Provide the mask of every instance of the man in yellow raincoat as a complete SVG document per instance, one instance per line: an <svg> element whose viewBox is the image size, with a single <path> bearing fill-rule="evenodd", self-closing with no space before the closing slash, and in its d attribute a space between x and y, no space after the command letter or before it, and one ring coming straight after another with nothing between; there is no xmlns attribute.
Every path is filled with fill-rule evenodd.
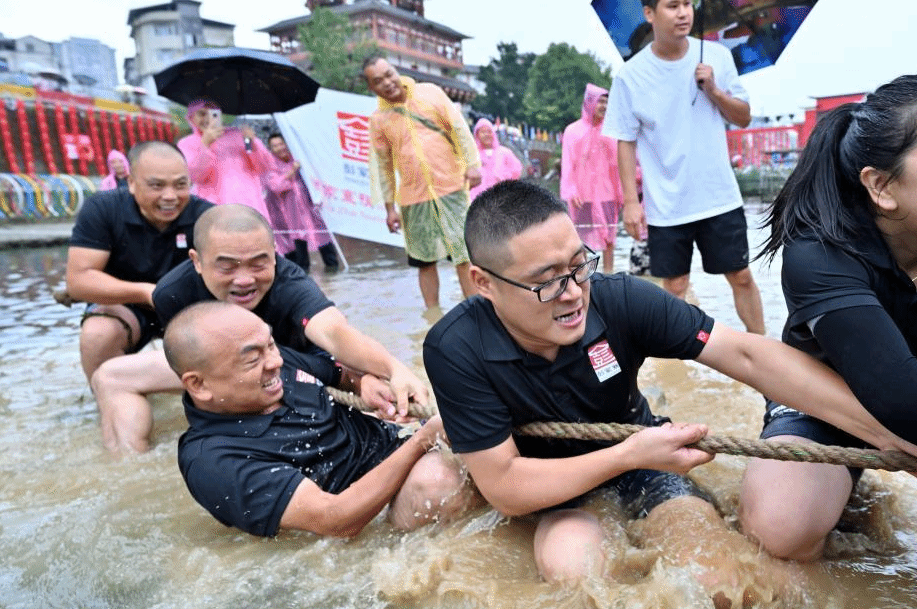
<svg viewBox="0 0 917 609"><path fill-rule="evenodd" d="M373 199L383 201L386 207L389 231L396 232L403 227L409 265L418 268L421 294L427 308L439 307L439 279L436 262L447 257L455 264L462 291L466 297L475 293L468 275L469 259L464 243L464 217L469 204L468 189L481 182L480 161L475 143L466 122L441 88L431 83L416 83L413 79L401 76L385 59L374 55L365 61L363 73L369 87L379 98L379 108L370 116L370 170ZM400 213L394 208L397 201Z"/></svg>

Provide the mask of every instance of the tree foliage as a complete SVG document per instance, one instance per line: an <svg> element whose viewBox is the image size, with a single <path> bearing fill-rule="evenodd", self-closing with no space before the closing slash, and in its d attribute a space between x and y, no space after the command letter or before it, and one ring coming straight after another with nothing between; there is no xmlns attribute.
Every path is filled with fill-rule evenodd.
<svg viewBox="0 0 917 609"><path fill-rule="evenodd" d="M499 58L491 60L489 64L481 67L478 78L485 84L485 92L472 102L472 107L478 111L511 122L522 122L524 118L522 100L526 90L530 70L536 58L534 53L519 54L517 44L501 42L497 46Z"/></svg>
<svg viewBox="0 0 917 609"><path fill-rule="evenodd" d="M550 45L545 54L537 56L529 72L526 90L522 101L523 119L529 123L550 131L561 131L570 123L580 118L582 102L586 84L592 83L605 88L610 87L611 77L609 68L603 68L592 54L578 52L576 48L565 43L555 43Z"/></svg>
<svg viewBox="0 0 917 609"><path fill-rule="evenodd" d="M312 65L311 74L322 86L331 89L366 94L368 90L361 71L362 63L366 56L378 52L378 48L366 29L354 27L346 17L324 7L315 7L310 20L299 27L299 34L303 47L308 53Z"/></svg>

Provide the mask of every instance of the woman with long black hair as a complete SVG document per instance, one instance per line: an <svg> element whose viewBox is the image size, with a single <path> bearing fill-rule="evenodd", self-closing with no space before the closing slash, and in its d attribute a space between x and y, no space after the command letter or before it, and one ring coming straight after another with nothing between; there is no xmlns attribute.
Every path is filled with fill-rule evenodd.
<svg viewBox="0 0 917 609"><path fill-rule="evenodd" d="M783 333L783 341L812 355L839 372L874 420L869 425L882 427L910 443L917 443L917 236L917 75L900 77L874 91L862 103L847 104L829 112L817 123L797 166L776 199L766 221L772 232L759 257L772 260L782 248L782 284L789 314ZM755 460L749 463L743 483L740 514L743 529L777 557L813 561L821 556L827 535L836 524L862 471L834 465ZM762 438L863 447L871 436L866 427L838 429L820 419L831 420L831 413L815 413L819 419L768 401Z"/></svg>

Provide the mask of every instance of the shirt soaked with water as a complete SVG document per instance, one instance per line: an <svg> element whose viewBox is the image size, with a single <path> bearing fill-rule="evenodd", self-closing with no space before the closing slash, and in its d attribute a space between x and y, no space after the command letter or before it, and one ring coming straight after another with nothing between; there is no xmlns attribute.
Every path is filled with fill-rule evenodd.
<svg viewBox="0 0 917 609"><path fill-rule="evenodd" d="M280 347L284 363L281 374L284 391L281 408L267 415L230 416L206 412L195 407L187 393L182 397L190 428L179 438L178 453L179 466L191 495L220 522L260 536L272 536L277 533L281 518L297 486L307 477L328 493L339 493L390 455L405 440L398 437L399 426L378 419L332 401L322 387L329 377L314 379L310 356Z"/></svg>
<svg viewBox="0 0 917 609"><path fill-rule="evenodd" d="M698 308L668 294L652 283L623 274L605 275L596 273L591 280L591 295L584 336L574 344L561 347L553 363L522 349L507 332L489 301L477 296L462 302L432 327L424 342L424 362L453 451L460 453L490 449L506 440L514 427L540 421L653 424L653 416L637 382L638 371L647 357L694 359L701 353L715 321ZM601 442L513 436L521 455L531 457L561 457L587 453L609 444Z"/></svg>

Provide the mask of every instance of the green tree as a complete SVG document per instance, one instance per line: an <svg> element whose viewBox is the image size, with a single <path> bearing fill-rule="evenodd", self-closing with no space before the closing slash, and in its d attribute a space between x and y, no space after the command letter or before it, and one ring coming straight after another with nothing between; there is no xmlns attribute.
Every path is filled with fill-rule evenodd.
<svg viewBox="0 0 917 609"><path fill-rule="evenodd" d="M561 131L570 123L580 118L582 102L586 84L591 83L608 88L611 81L610 69L602 66L591 53L581 53L566 43L555 43L550 45L545 54L538 56L531 68L523 101L524 119L529 123L550 131Z"/></svg>
<svg viewBox="0 0 917 609"><path fill-rule="evenodd" d="M521 122L524 118L522 100L526 90L531 67L536 57L534 53L519 54L516 43L500 42L497 46L500 58L491 60L489 64L481 67L478 78L485 84L485 92L472 102L472 107L476 110L512 123Z"/></svg>
<svg viewBox="0 0 917 609"><path fill-rule="evenodd" d="M359 28L352 26L346 16L340 15L327 8L316 6L309 21L299 27L299 34L303 47L308 53L312 65L311 74L324 87L331 89L366 94L368 90L361 71L362 62L366 56L378 52L378 47L366 28Z"/></svg>

